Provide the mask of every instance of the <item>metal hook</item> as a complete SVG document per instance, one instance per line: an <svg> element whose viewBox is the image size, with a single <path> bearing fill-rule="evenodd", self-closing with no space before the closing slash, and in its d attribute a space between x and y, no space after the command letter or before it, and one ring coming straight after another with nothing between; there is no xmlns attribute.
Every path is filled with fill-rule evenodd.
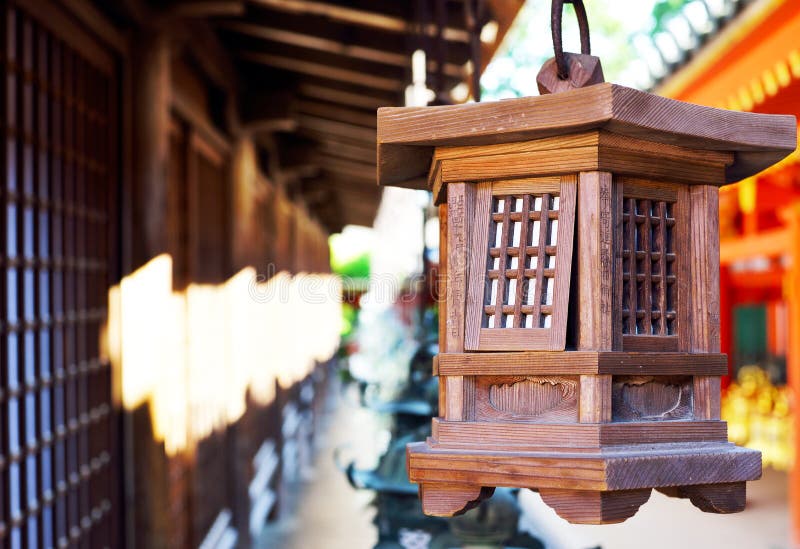
<svg viewBox="0 0 800 549"><path fill-rule="evenodd" d="M591 55L591 50L589 28L587 15L583 0L553 0L551 14L551 25L553 44L557 69L557 73L560 79L565 80L569 78L569 65L563 51L562 28L562 22L563 8L564 4L569 3L573 4L578 22L580 34L581 53L585 55Z"/></svg>

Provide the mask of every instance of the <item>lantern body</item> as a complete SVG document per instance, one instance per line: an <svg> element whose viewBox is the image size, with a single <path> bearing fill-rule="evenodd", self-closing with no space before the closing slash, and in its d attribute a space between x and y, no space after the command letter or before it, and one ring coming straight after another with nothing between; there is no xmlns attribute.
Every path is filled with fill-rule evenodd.
<svg viewBox="0 0 800 549"><path fill-rule="evenodd" d="M440 377L440 417L434 419L431 439L408 446L408 477L419 484L424 512L447 517L466 510L499 486L531 487L566 520L579 523L614 523L632 516L654 488L690 501L707 512L736 512L744 507L745 481L761 477L761 453L727 443L727 426L720 418L720 376L727 374L727 361L719 346L719 265L718 186L757 172L795 149L795 118L730 112L688 105L608 83L556 95L473 105L379 110L379 177L383 183L413 186L423 166L428 168L427 184L440 206L441 227L440 352L433 369Z"/></svg>

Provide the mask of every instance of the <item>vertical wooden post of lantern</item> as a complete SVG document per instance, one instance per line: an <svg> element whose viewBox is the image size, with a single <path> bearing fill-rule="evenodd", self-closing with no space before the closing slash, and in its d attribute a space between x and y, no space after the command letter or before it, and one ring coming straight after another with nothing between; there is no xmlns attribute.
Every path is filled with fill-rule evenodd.
<svg viewBox="0 0 800 549"><path fill-rule="evenodd" d="M603 82L599 61L589 55L587 27L581 55L562 54L544 66L538 82L545 96L453 106L379 109L378 116L378 155L380 184L411 187L424 173L441 213L445 267L442 343L436 366L442 389L439 418L434 418L431 438L407 447L409 479L418 484L425 513L447 517L464 511L501 486L532 488L565 519L578 523L615 523L632 516L654 488L673 496L685 498L704 511L726 513L744 509L745 482L761 477L761 453L727 443L727 425L720 420L720 376L727 374L726 357L719 353L719 282L718 187L759 172L796 149L795 117L733 112L692 105Z"/></svg>

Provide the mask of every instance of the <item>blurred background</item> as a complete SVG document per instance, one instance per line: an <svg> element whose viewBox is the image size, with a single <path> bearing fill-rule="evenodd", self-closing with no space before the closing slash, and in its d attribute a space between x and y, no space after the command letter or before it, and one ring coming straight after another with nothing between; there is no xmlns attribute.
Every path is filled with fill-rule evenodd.
<svg viewBox="0 0 800 549"><path fill-rule="evenodd" d="M439 226L429 193L376 186L376 109L384 106L449 104L536 95L535 74L552 52L548 0L0 0L3 85L0 93L5 142L0 154L5 180L0 191L0 541L3 547L197 547L443 549L462 547L579 548L698 547L788 548L800 546L800 478L792 474L796 457L794 411L800 380L800 167L796 153L760 175L720 190L722 351L729 356L721 410L733 442L763 451L764 478L748 485L748 509L732 516L703 514L685 502L655 494L635 517L618 526L572 526L561 520L531 491L503 490L465 516L447 520L425 517L405 472L405 444L429 436L430 417L438 414L438 388L430 364L438 351L437 284ZM586 0L594 53L602 59L606 80L689 102L751 112L798 114L800 103L800 4L794 0ZM577 29L570 5L565 20L565 50L578 51Z"/></svg>

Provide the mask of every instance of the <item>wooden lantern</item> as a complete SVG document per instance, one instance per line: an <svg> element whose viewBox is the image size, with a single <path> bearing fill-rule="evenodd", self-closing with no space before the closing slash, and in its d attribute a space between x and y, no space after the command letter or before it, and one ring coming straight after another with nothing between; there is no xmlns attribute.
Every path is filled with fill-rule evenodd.
<svg viewBox="0 0 800 549"><path fill-rule="evenodd" d="M605 83L553 95L455 106L380 109L378 115L378 155L380 184L431 189L440 206L442 287L440 309L440 354L433 368L440 377L440 417L433 419L432 438L407 447L409 479L418 484L425 513L448 517L466 510L500 486L533 488L562 517L574 523L615 523L632 517L654 488L673 496L687 498L703 511L726 513L744 509L745 482L761 477L761 453L728 443L726 422L720 421L720 376L728 374L726 356L719 352L719 286L718 187L757 173L796 149L795 117L732 112L688 104Z"/></svg>

